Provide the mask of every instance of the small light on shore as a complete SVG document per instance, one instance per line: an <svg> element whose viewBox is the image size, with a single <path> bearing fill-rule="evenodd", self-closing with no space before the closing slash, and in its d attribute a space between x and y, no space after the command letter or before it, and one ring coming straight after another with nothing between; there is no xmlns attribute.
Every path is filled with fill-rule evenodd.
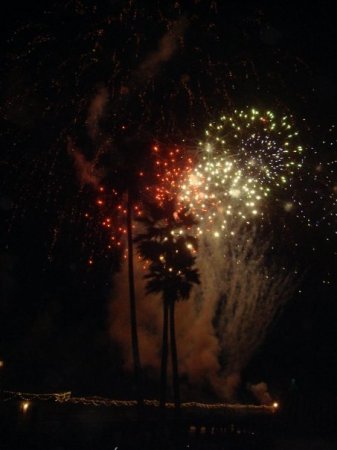
<svg viewBox="0 0 337 450"><path fill-rule="evenodd" d="M21 409L23 413L26 413L28 410L30 406L30 403L27 401L25 401L21 403Z"/></svg>
<svg viewBox="0 0 337 450"><path fill-rule="evenodd" d="M273 408L277 409L279 407L279 403L278 402L274 402L272 406L273 406Z"/></svg>

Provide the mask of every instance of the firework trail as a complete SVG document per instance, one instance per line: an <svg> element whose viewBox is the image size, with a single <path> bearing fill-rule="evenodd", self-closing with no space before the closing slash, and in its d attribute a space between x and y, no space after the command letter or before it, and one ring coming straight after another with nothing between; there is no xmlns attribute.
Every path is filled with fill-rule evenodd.
<svg viewBox="0 0 337 450"><path fill-rule="evenodd" d="M199 144L200 150L199 161L194 169L190 170L178 196L180 202L190 207L199 221L196 231L199 241L197 263L200 272L201 286L194 289L195 302L200 306L194 323L206 318L203 329L207 336L217 337L207 350L209 355L217 355L216 364L199 365L202 376L210 382L219 395L227 397L233 394L241 372L264 339L265 335L278 312L294 291L296 284L293 276L278 269L271 252L272 240L258 230L262 220L266 220L268 210L276 200L286 192L286 196L291 195L292 178L302 169L304 154L297 133L285 115L279 120L269 111L261 114L255 108L248 108L244 111L235 111L232 116L223 116L219 125L210 124L206 132L206 142ZM197 365L193 363L196 353L191 357L192 352L183 355L181 363L188 373L194 373L190 368ZM193 328L190 324L185 328L187 348L195 341Z"/></svg>

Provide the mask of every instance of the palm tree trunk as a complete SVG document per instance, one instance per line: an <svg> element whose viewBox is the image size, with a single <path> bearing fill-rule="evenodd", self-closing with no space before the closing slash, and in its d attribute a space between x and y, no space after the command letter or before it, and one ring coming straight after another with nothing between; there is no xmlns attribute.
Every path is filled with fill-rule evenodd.
<svg viewBox="0 0 337 450"><path fill-rule="evenodd" d="M179 382L178 363L177 348L176 344L175 325L175 302L176 301L172 300L169 305L170 311L170 345L171 349L172 367L173 387L174 399L174 403L177 411L180 407L180 395Z"/></svg>
<svg viewBox="0 0 337 450"><path fill-rule="evenodd" d="M136 301L134 277L133 252L133 243L132 220L132 204L133 206L132 198L128 190L127 203L127 232L128 254L128 273L129 295L130 309L131 341L133 357L134 373L134 380L136 389L137 401L139 406L142 406L143 402L142 393L141 367L139 349L137 326Z"/></svg>
<svg viewBox="0 0 337 450"><path fill-rule="evenodd" d="M163 412L164 408L165 409L167 389L167 380L168 346L168 328L169 324L168 322L169 316L168 312L169 305L167 300L164 295L163 302L163 328L162 343L161 366L160 394L160 406Z"/></svg>

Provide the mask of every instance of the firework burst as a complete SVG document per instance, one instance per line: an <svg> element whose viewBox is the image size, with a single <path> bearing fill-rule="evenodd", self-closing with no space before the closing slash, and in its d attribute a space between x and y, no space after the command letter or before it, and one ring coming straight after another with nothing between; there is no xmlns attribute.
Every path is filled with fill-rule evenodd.
<svg viewBox="0 0 337 450"><path fill-rule="evenodd" d="M288 198L292 179L296 172L300 170L303 164L303 148L299 142L299 133L294 128L291 122L291 118L284 116L278 119L273 113L269 111L262 113L253 108L240 111L235 110L232 116L223 116L218 124L210 123L205 133L205 141L199 143L199 162L189 173L181 188L179 199L182 204L187 204L195 213L200 223L199 232L212 230L215 236L219 236L220 230L214 228L214 224L220 222L216 219L220 216L235 216L247 222L254 216L263 216L265 212L263 205L265 200L273 195L278 198L281 192L287 192ZM220 225L221 230L225 230L227 221L225 217ZM291 200L284 205L292 205Z"/></svg>

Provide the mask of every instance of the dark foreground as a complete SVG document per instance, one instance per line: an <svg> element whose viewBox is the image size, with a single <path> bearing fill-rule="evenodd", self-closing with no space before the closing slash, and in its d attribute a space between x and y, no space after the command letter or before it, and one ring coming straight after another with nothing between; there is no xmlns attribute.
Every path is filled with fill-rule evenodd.
<svg viewBox="0 0 337 450"><path fill-rule="evenodd" d="M187 408L181 410L178 418L172 409L167 411L166 417L162 418L158 408L148 407L139 412L136 407L118 407L49 402L13 400L0 403L0 424L0 449L35 449L66 450L70 449L105 450L151 449L162 450L170 449L233 450L337 450L337 413L334 402L328 408L319 406L299 408L295 406L277 411L258 409L211 409Z"/></svg>

